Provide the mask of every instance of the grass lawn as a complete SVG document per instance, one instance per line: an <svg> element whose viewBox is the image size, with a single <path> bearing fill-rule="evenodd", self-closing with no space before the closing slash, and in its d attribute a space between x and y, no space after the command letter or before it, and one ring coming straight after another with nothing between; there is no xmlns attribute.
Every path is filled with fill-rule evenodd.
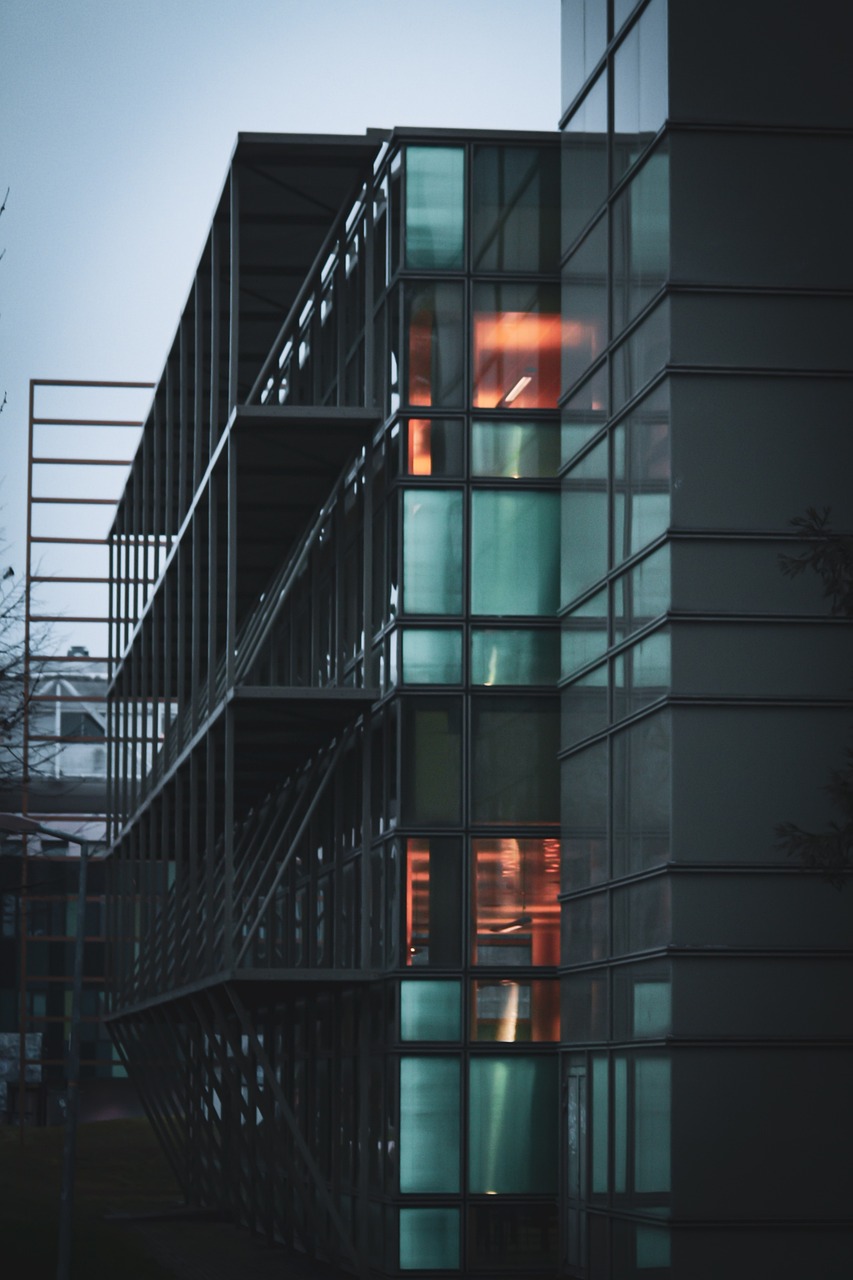
<svg viewBox="0 0 853 1280"><path fill-rule="evenodd" d="M119 1224L104 1221L104 1215L113 1212L137 1212L172 1207L181 1202L182 1196L146 1119L88 1123L78 1127L72 1267L72 1275L90 1280L170 1280L175 1275L145 1254L141 1237ZM17 1127L0 1126L0 1269L4 1280L55 1280L58 1214L64 1130L60 1127L25 1129L22 1149Z"/></svg>

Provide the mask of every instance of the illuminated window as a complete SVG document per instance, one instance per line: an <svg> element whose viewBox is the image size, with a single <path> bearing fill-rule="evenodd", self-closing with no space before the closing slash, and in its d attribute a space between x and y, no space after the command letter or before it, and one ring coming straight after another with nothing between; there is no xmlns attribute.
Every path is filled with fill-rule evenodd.
<svg viewBox="0 0 853 1280"><path fill-rule="evenodd" d="M553 979L534 979L523 981L504 979L474 981L471 1009L471 1036L473 1040L501 1042L559 1041L559 984Z"/></svg>
<svg viewBox="0 0 853 1280"><path fill-rule="evenodd" d="M460 899L462 891L460 846L456 839L408 839L406 857L405 946L405 966L457 966L461 957Z"/></svg>
<svg viewBox="0 0 853 1280"><path fill-rule="evenodd" d="M559 840L549 838L536 840L497 838L493 840L481 839L473 841L474 870L473 901L474 938L473 957L475 963L508 967L557 964L559 957L559 905L557 899L559 884L560 856Z"/></svg>
<svg viewBox="0 0 853 1280"><path fill-rule="evenodd" d="M473 332L474 354L474 405L479 408L501 408L522 409L555 407L560 393L560 367L562 332L558 287L554 286L502 285L480 285L475 288Z"/></svg>

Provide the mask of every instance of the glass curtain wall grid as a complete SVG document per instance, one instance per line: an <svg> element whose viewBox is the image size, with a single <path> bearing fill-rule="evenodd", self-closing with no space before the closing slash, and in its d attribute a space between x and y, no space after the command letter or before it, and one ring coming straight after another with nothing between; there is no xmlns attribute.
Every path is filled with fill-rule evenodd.
<svg viewBox="0 0 853 1280"><path fill-rule="evenodd" d="M841 343L853 297L839 177L850 155L852 125L840 57L819 47L830 12L776 22L777 11L758 3L751 15L757 34L730 40L738 10L662 0L563 0L561 500L561 911L562 1263L570 1276L599 1278L749 1276L758 1268L793 1277L814 1264L840 1278L850 1251L849 1175L830 1138L850 1064L851 1036L839 987L851 974L850 903L780 850L774 829L790 813L810 829L824 829L833 815L817 796L843 757L849 726L849 620L831 616L818 579L785 580L777 559L796 553L790 522L820 496L839 532L853 527L848 484L853 366ZM822 1079L809 1121L790 1126L786 1101ZM810 193L780 218L792 172ZM800 1166L821 1170L806 1196L794 1190ZM780 69L790 55L803 77L793 89Z"/></svg>
<svg viewBox="0 0 853 1280"><path fill-rule="evenodd" d="M373 140L355 181L329 205L325 227L254 370L228 346L239 375L221 395L218 428L195 433L213 414L191 389L211 385L216 341L198 338L198 281L164 376L114 531L117 556L139 557L140 538L167 531L171 539L154 591L116 642L124 653L111 689L119 739L114 758L113 1033L188 1195L202 1203L227 1203L245 1224L361 1271L508 1270L528 1276L554 1274L558 1261L557 1081L560 845L558 769L560 422L559 142L556 136L405 132ZM264 248L242 224L244 169L238 145L228 204L242 264ZM295 145L276 174L312 210L318 199Z"/></svg>

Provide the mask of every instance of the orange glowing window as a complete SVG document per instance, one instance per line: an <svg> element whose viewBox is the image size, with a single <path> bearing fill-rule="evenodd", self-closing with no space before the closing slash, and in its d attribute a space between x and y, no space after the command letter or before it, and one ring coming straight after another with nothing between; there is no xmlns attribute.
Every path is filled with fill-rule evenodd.
<svg viewBox="0 0 853 1280"><path fill-rule="evenodd" d="M560 845L557 839L496 839L474 840L473 845L475 864L474 893L474 959L477 964L500 965L556 965L559 961L560 909L558 899L560 864Z"/></svg>
<svg viewBox="0 0 853 1280"><path fill-rule="evenodd" d="M431 421L427 419L410 419L408 426L408 473L412 475L432 475Z"/></svg>
<svg viewBox="0 0 853 1280"><path fill-rule="evenodd" d="M430 853L428 840L408 840L406 875L406 942L405 965L417 965L429 962L430 929Z"/></svg>
<svg viewBox="0 0 853 1280"><path fill-rule="evenodd" d="M522 409L555 407L560 393L561 321L559 314L524 311L479 312L474 317L474 406L481 408L508 407Z"/></svg>

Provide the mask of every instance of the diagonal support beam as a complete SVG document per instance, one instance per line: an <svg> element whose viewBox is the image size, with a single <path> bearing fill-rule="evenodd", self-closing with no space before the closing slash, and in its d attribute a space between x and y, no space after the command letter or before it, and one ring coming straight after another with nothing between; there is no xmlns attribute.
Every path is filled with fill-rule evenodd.
<svg viewBox="0 0 853 1280"><path fill-rule="evenodd" d="M301 1132L295 1116L273 1069L265 1049L259 1039L248 1011L230 983L226 983L224 989L232 1005L240 1026L242 1034L246 1036L258 1063L262 1068L265 1080L272 1093L312 1182L316 1197L328 1216L343 1248L344 1253L353 1265L358 1276L367 1280L368 1272L367 1264L359 1255L327 1188L325 1180ZM305 1206L310 1214L313 1207L306 1196Z"/></svg>

